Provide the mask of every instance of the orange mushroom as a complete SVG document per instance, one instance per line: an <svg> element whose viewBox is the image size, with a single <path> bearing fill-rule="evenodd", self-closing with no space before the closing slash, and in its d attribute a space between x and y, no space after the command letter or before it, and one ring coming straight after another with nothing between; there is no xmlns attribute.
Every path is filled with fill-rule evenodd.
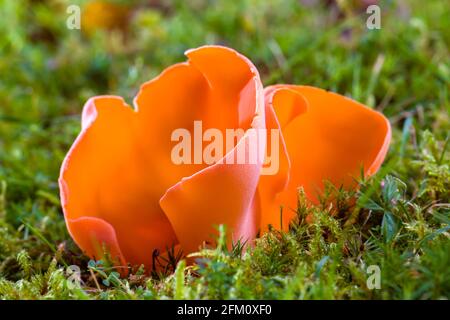
<svg viewBox="0 0 450 320"><path fill-rule="evenodd" d="M356 179L361 176L361 169L366 177L375 173L381 165L387 152L391 137L390 123L382 114L346 97L314 87L290 85L275 85L265 89L266 113L268 126L280 128L280 168L277 179L271 176L262 176L258 189L262 203L261 229L266 230L269 224L278 229L286 229L294 216L298 197L298 188L302 187L306 195L312 203L317 203L319 194L324 190L325 182L328 181L339 187L348 189L356 187ZM280 221L280 206L283 206L283 222Z"/></svg>
<svg viewBox="0 0 450 320"><path fill-rule="evenodd" d="M84 107L82 117L82 130L64 160L59 179L63 209L69 232L76 243L91 257L101 259L105 248L118 264L145 265L149 271L152 267L152 253L155 249L162 253L178 243L185 254L197 250L203 242L214 242L215 226L225 223L231 230L229 239L252 239L257 232L256 211L253 202L262 165L263 156L257 163L229 164L224 161L218 161L212 165L200 164L175 165L171 158L171 134L175 129L184 128L192 131L194 121L201 120L204 128L215 128L223 131L229 128L241 128L247 132L233 147L226 151L224 158L231 157L242 148L256 148L248 133L250 128L265 128L263 88L257 70L248 59L231 49L215 46L206 46L187 52L188 62L177 64L167 69L158 77L144 84L134 101L135 111L126 104L121 97L103 96L91 98Z"/></svg>
<svg viewBox="0 0 450 320"><path fill-rule="evenodd" d="M122 98L114 96L102 96L91 98L84 107L82 115L82 129L63 162L59 180L62 205L69 233L80 248L90 257L101 259L107 250L117 265L145 265L148 271L153 268L152 253L156 250L163 253L176 244L186 253L194 252L204 243L213 242L217 224L228 225L228 242L252 240L259 230L265 231L269 223L280 230L280 206L295 209L298 187L303 187L309 199L315 203L327 179L336 185L353 188L362 168L366 176L376 173L384 159L390 140L390 124L383 115L345 97L313 87L286 85L277 85L263 89L257 70L247 58L231 49L218 46L206 46L186 52L189 61L171 66L156 78L144 84L134 100L134 110L126 104ZM230 128L243 130L244 134L232 145L227 145L222 156L212 164L200 162L177 164L172 159L173 144L172 133L181 127L192 133L198 120L204 127L224 133ZM277 172L262 176L264 152L278 154ZM243 153L247 155L253 151L257 154L256 161L241 163L233 160ZM283 214L283 226L287 227L294 215L293 210L286 210ZM254 130L263 130L262 140L254 140ZM275 137L277 144L271 144Z"/></svg>

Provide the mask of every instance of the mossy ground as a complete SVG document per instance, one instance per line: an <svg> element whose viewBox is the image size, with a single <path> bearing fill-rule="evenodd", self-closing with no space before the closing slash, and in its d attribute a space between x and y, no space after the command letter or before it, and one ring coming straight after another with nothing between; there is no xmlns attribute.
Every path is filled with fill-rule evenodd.
<svg viewBox="0 0 450 320"><path fill-rule="evenodd" d="M156 1L151 8L142 4L125 34L119 32L101 33L89 36L65 27L66 9L72 0L12 1L1 0L0 39L0 299L150 299L175 298L364 299L437 299L450 297L449 151L450 7L446 1L381 1L381 30L368 30L365 24L366 14L348 1L341 1L339 6L320 0L318 5L300 6L301 1L262 1L257 0L223 1ZM287 233L271 232L261 237L253 248L243 253L239 245L228 252L219 237L217 249L205 250L195 266L178 263L176 270L147 277L141 271L124 279L107 267L85 257L71 240L65 227L59 201L57 180L60 163L80 128L80 109L90 95L117 94L131 101L140 84L156 75L166 66L184 60L183 51L207 43L225 44L249 56L260 70L264 84L283 83L309 84L347 95L383 112L392 121L393 142L381 171L369 181L361 181L361 188L355 195L331 188L321 205L309 207L300 193L297 221ZM367 267L377 265L381 272L381 289L369 289L366 283L369 275ZM68 285L67 265L79 265L83 282L80 287ZM303 222L307 214L315 216L313 224Z"/></svg>

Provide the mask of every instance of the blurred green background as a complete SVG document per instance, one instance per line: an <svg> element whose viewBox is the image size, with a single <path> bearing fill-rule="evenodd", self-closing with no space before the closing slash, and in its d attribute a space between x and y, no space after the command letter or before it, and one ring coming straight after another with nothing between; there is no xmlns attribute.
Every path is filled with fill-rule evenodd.
<svg viewBox="0 0 450 320"><path fill-rule="evenodd" d="M393 287L384 293L357 293L355 297L399 297L424 298L449 296L448 254L443 254L448 248L448 183L449 82L450 6L448 1L404 1L239 0L194 0L102 1L30 0L11 1L0 0L0 280L0 297L36 297L19 289L11 289L22 279L47 270L54 256L60 264L59 255L65 255L66 261L85 265L87 261L77 250L67 235L59 203L57 180L60 163L80 129L80 115L83 104L91 96L105 94L121 95L130 103L142 83L149 80L173 63L186 60L182 55L185 50L207 44L220 44L232 47L249 57L260 71L264 85L285 83L313 85L347 95L384 113L390 120L394 129L393 143L382 175L390 174L402 180L405 185L405 201L426 211L432 208L444 217L436 222L432 217L418 217L413 221L404 221L397 217L398 229L410 222L414 232L422 233L411 241L415 243L427 235L447 227L438 233L444 240L434 267L430 272L433 281L424 289L419 278L406 294L392 273ZM368 30L366 6L377 3L381 9L381 30ZM67 8L73 4L81 6L81 30L70 30L65 26L69 15ZM409 257L395 262L409 275L414 273L406 267ZM20 253L31 260L29 270L20 261ZM440 288L434 291L434 275L439 273ZM353 297L336 291L332 298ZM218 293L207 297L229 297ZM398 250L399 258L404 252L405 246ZM376 228L376 235L383 237L382 231ZM258 292L248 297L262 297Z"/></svg>

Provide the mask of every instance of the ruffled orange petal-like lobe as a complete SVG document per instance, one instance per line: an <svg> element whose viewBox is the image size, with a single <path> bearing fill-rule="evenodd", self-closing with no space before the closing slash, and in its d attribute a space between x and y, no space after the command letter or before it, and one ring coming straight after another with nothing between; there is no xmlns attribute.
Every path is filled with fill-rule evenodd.
<svg viewBox="0 0 450 320"><path fill-rule="evenodd" d="M197 250L204 242L212 243L216 234L214 226L225 224L231 229L228 234L229 239L245 241L255 236L259 217L259 203L254 199L260 173L265 145L265 133L259 136L257 129L264 129L265 125L262 88L257 71L247 59L234 51L211 46L207 50L194 50L187 53L192 64L201 70L208 82L211 92L211 100L217 108L217 115L211 114L212 118L223 119L227 122L235 122L234 126L227 128L239 128L248 129L236 146L227 152L223 159L189 177L185 178L168 190L160 202L163 209L171 223L184 250L190 252ZM255 155L255 162L237 163L241 154Z"/></svg>
<svg viewBox="0 0 450 320"><path fill-rule="evenodd" d="M107 252L112 260L114 262L119 265L125 266L126 262L122 254L119 246L114 228L102 219L90 217L82 217L74 219L67 219L67 225L70 234L79 247L85 251L87 255L95 259L99 260L104 258L104 254Z"/></svg>
<svg viewBox="0 0 450 320"><path fill-rule="evenodd" d="M214 227L223 224L230 228L227 235L235 241L240 240L244 242L256 236L259 213L253 202L260 172L261 165L241 164L228 164L220 163L207 168L189 178L183 179L180 183L169 189L161 201L161 206L169 219L185 252L194 252L205 242L210 244L214 243L214 237L217 233ZM227 158L237 157L238 149L252 147L249 143L250 137L245 137L241 143Z"/></svg>
<svg viewBox="0 0 450 320"><path fill-rule="evenodd" d="M66 220L70 221L85 217L100 218L114 229L119 247L126 261L134 265L145 264L150 267L153 250L165 251L166 247L177 243L176 237L167 219L158 204L159 194L155 194L148 179L143 179L143 172L148 170L139 161L140 156L137 115L120 97L104 96L90 99L83 108L82 123L82 130L65 159L61 169L60 180L61 197ZM89 247L84 247L91 239L82 239L83 234L79 232L78 242L83 250L88 251ZM90 237L88 232L85 237Z"/></svg>
<svg viewBox="0 0 450 320"><path fill-rule="evenodd" d="M291 218L285 212L281 218L280 204L277 198L278 194L284 190L287 186L289 179L291 164L286 146L284 141L282 129L298 116L306 111L308 106L307 102L301 94L293 90L286 88L273 89L269 93L266 89L265 96L265 104L267 136L266 158L275 161L274 156L278 152L278 170L275 175L262 175L258 187L258 192L261 200L261 221L260 225L261 231L266 231L269 224L278 229L283 225ZM271 150L273 144L279 150ZM278 107L283 105L283 108L277 108L276 113L274 107Z"/></svg>
<svg viewBox="0 0 450 320"><path fill-rule="evenodd" d="M283 85L277 85L265 89L266 99L272 95L275 90L288 89L299 93L307 103L307 111L291 119L282 129L282 133L291 165L288 184L284 190L278 194L276 204L284 206L283 215L288 223L293 216L297 203L298 188L303 187L308 198L313 202L317 202L318 196L323 190L325 181L329 181L338 187L351 188L356 185L356 180L363 171L365 176L373 174L378 170L387 152L391 136L391 131L389 122L383 115L349 98L317 88L305 86ZM292 103L288 100L278 99L272 99L272 105L279 118L283 119L287 114L291 114ZM279 226L279 208L276 213L272 213L267 220ZM287 223L283 223L283 228L288 227Z"/></svg>

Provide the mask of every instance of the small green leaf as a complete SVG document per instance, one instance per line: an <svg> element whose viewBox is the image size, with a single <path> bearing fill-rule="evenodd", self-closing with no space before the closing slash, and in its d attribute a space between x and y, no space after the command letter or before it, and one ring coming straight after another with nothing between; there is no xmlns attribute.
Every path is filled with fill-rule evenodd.
<svg viewBox="0 0 450 320"><path fill-rule="evenodd" d="M382 233L386 241L387 242L391 242L398 230L398 226L396 220L394 216L391 212L386 211L383 216L382 225Z"/></svg>

